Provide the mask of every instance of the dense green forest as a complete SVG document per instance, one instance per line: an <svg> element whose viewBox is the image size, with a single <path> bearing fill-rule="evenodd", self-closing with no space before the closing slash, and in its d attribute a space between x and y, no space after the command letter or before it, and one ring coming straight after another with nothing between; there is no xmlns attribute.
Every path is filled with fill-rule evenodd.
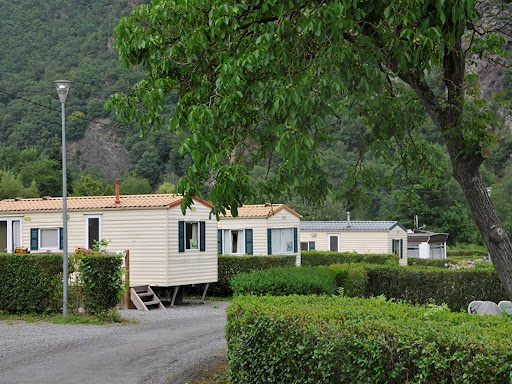
<svg viewBox="0 0 512 384"><path fill-rule="evenodd" d="M121 182L121 192L125 194L146 193L169 193L191 164L190 158L180 152L181 135L163 128L141 137L139 127L123 125L103 106L112 93L128 91L128 86L141 76L141 70L122 69L112 48L112 31L121 16L127 15L136 3L125 0L72 0L68 1L4 0L0 3L0 13L3 17L0 27L0 198L27 197L61 194L60 151L60 112L58 100L52 81L62 78L72 81L72 86L67 105L67 130L69 141L80 141L94 119L109 119L101 128L120 137L129 154L129 163ZM437 154L437 179L434 183L421 176L412 165L411 169L397 169L395 161L376 161L363 143L364 128L361 123L346 116L333 117L331 137L325 139L321 149L325 162L324 166L334 187L332 198L325 202L304 201L290 195L285 201L303 214L305 219L324 220L343 220L347 209L351 209L353 218L364 220L398 220L411 228L414 215L418 215L420 224L431 230L450 233L450 244L480 243L480 237L468 211L462 191L451 175L450 162L434 130L426 123L423 127L423 138L430 144L429 149ZM509 128L505 126L498 130L498 143L491 157L485 164L484 177L507 230L512 233L512 135ZM72 160L68 175L71 195L100 195L113 193L113 181L105 178L101 163L82 170ZM508 71L498 97L501 102L512 98L512 72ZM365 180L353 185L350 176L356 164L365 175ZM254 171L255 182L267 175L267 167L263 164ZM335 199L341 190L352 190L357 199ZM364 163L359 162L364 153Z"/></svg>

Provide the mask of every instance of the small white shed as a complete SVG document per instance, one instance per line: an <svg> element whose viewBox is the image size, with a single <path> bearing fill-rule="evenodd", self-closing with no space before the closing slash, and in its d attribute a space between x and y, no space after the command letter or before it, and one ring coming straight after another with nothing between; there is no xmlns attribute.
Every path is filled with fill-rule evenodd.
<svg viewBox="0 0 512 384"><path fill-rule="evenodd" d="M395 253L399 258L400 265L407 265L407 230L397 221L301 221L300 244L302 250L316 250L340 252L375 253Z"/></svg>
<svg viewBox="0 0 512 384"><path fill-rule="evenodd" d="M70 254L78 247L91 248L94 241L103 239L110 240L108 251L130 250L130 286L154 286L167 287L216 282L218 275L217 232L217 220L208 218L212 206L208 202L196 199L193 206L183 216L180 206L182 195L156 194L144 195L74 197L68 198L68 246ZM62 251L62 197L44 197L27 199L19 198L0 201L0 251L13 252L17 247L30 249L32 253Z"/></svg>
<svg viewBox="0 0 512 384"><path fill-rule="evenodd" d="M259 204L257 205L245 205L238 209L238 217L233 217L230 212L220 218L218 225L218 252L227 255L242 255L246 254L262 256L273 255L296 255L298 264L300 261L300 250L298 244L300 229L300 214L284 204Z"/></svg>

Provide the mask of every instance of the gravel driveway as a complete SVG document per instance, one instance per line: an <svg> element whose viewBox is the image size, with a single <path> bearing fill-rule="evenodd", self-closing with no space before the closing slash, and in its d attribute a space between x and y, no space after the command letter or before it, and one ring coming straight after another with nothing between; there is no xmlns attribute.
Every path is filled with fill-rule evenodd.
<svg viewBox="0 0 512 384"><path fill-rule="evenodd" d="M106 326L90 325L61 325L46 323L0 322L0 384L28 383L91 384L167 383L180 384L186 382L187 372L208 360L223 355L226 349L225 332L227 302L208 302L204 304L191 304L170 309L156 310L150 312L128 311L121 311L122 316L128 319L138 320L136 324Z"/></svg>

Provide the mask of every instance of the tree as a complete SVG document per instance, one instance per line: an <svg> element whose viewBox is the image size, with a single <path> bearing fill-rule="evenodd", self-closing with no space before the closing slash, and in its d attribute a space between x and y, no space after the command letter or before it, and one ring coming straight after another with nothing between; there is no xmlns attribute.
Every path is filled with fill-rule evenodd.
<svg viewBox="0 0 512 384"><path fill-rule="evenodd" d="M34 180L30 183L28 187L24 187L23 183L18 175L16 175L11 171L8 170L4 171L0 171L0 199L22 197L26 198L37 197L39 196L36 184Z"/></svg>
<svg viewBox="0 0 512 384"><path fill-rule="evenodd" d="M144 129L167 122L166 96L178 90L180 98L168 121L173 130L190 132L181 145L181 151L190 153L193 163L177 188L185 194L182 209L191 204L193 195L200 195L203 182L214 180L210 197L214 205L213 213L218 214L230 208L234 215L241 204L256 195L272 198L294 190L306 197L323 198L329 190L318 147L325 139L330 116L342 111L360 116L370 131L363 136L367 146L380 158L395 147L405 167L411 161L427 170L431 165L426 148L418 139L417 132L427 115L440 134L450 157L454 177L462 188L473 218L491 255L498 274L508 294L512 299L512 243L503 226L483 184L480 167L490 155L495 141L494 129L499 123L490 107L479 95L477 76L466 72L473 55L500 54L504 38L482 27L474 1L394 0L379 2L335 0L314 2L306 1L249 0L244 2L158 0L136 8L131 17L122 19L115 31L115 46L125 66L146 66L146 78L134 84L132 94L114 94L110 103L121 119L139 124ZM277 165L271 177L253 190L249 176L250 169L263 161ZM507 22L496 18L491 24L498 32ZM359 178L352 177L347 189L356 189Z"/></svg>
<svg viewBox="0 0 512 384"><path fill-rule="evenodd" d="M157 188L156 193L159 194L174 194L175 192L175 185L174 185L169 182L164 182Z"/></svg>
<svg viewBox="0 0 512 384"><path fill-rule="evenodd" d="M105 194L105 188L102 182L98 180L93 179L90 175L84 175L73 184L73 196L101 196Z"/></svg>
<svg viewBox="0 0 512 384"><path fill-rule="evenodd" d="M120 183L120 193L125 195L146 194L151 193L151 187L149 181L146 179L130 175Z"/></svg>

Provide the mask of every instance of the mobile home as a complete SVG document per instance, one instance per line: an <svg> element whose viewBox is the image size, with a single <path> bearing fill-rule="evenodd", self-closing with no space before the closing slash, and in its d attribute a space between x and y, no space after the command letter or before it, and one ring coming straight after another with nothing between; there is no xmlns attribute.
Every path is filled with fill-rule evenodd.
<svg viewBox="0 0 512 384"><path fill-rule="evenodd" d="M300 252L298 241L300 234L300 214L284 204L259 204L257 205L245 205L238 209L238 217L233 217L230 212L220 218L218 225L218 252L227 255L242 255L246 254L263 256L272 255L295 255L300 264Z"/></svg>

